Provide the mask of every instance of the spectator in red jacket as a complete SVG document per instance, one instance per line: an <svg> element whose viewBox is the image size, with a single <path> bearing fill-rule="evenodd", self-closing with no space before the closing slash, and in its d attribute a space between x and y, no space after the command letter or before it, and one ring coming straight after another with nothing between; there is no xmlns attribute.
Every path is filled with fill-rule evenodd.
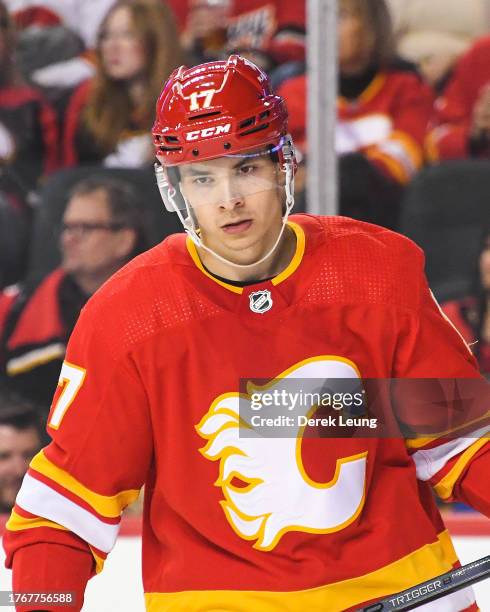
<svg viewBox="0 0 490 612"><path fill-rule="evenodd" d="M4 0L19 33L19 45L18 50L19 60L25 75L38 86L45 88L72 88L93 75L95 70L91 55L97 30L105 15L115 0L35 0Z"/></svg>
<svg viewBox="0 0 490 612"><path fill-rule="evenodd" d="M430 161L471 158L490 158L490 35L478 40L461 59L441 98L436 101L432 126L427 138L427 153Z"/></svg>
<svg viewBox="0 0 490 612"><path fill-rule="evenodd" d="M0 178L0 190L15 194L23 199L35 188L40 177L56 169L58 161L58 134L55 113L38 92L23 81L15 62L15 35L14 28L4 3L0 0L0 161L2 168L2 174Z"/></svg>
<svg viewBox="0 0 490 612"><path fill-rule="evenodd" d="M29 203L42 177L55 170L58 164L58 131L55 113L39 92L26 84L21 77L14 57L15 39L14 29L4 2L0 2L0 195L0 288L15 282L22 277L27 246L27 233L29 221Z"/></svg>
<svg viewBox="0 0 490 612"><path fill-rule="evenodd" d="M85 302L108 278L133 257L147 248L144 216L138 196L130 185L118 179L91 177L78 183L71 193L64 215L60 235L62 265L40 282L31 287L25 286L0 293L0 369L18 391L45 407L46 415L58 378L68 338Z"/></svg>
<svg viewBox="0 0 490 612"><path fill-rule="evenodd" d="M340 0L338 31L339 79L338 116L336 146L339 157L340 177L340 210L342 214L396 228L399 206L403 189L423 164L423 142L432 107L433 93L415 72L395 59L391 21L385 0ZM293 138L301 148L306 149L306 74L285 82L278 93L286 98L290 116L290 127Z"/></svg>
<svg viewBox="0 0 490 612"><path fill-rule="evenodd" d="M290 62L303 62L305 58L305 33L306 25L305 0L286 1L282 0L186 0L168 0L175 12L185 19L182 40L185 47L196 61L208 61L214 58L224 58L234 51L248 57L268 72L282 64Z"/></svg>
<svg viewBox="0 0 490 612"><path fill-rule="evenodd" d="M284 2L284 0L234 0L228 24L227 43L227 51L232 52L237 52L248 57L263 68L269 71L281 64L294 61L305 61L305 31L306 25L305 0L296 0L292 2Z"/></svg>
<svg viewBox="0 0 490 612"><path fill-rule="evenodd" d="M169 4L172 6L177 17L183 19L183 24L181 36L181 41L191 63L195 64L201 61L210 61L221 57L225 50L227 38L227 24L233 0L188 0L184 2L180 0L170 0ZM182 12L184 3L186 7L184 16Z"/></svg>
<svg viewBox="0 0 490 612"><path fill-rule="evenodd" d="M472 295L462 299L447 302L441 306L445 313L471 347L480 364L481 371L490 377L490 228L484 232L481 251L479 256L477 280L475 284L475 288Z"/></svg>
<svg viewBox="0 0 490 612"><path fill-rule="evenodd" d="M74 93L67 108L64 132L64 165L71 166L81 163L102 163L107 166L136 167L150 163L152 159L152 142L149 135L153 117L154 107L162 83L174 68L182 64L183 60L174 18L170 9L159 0L119 0L111 9L103 22L99 33L96 50L99 67L95 78L82 84Z"/></svg>

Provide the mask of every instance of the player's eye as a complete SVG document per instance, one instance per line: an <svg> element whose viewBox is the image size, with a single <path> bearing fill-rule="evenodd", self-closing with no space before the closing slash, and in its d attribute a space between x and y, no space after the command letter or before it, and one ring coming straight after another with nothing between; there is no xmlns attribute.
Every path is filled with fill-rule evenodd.
<svg viewBox="0 0 490 612"><path fill-rule="evenodd" d="M253 174L257 169L257 166L254 164L246 164L239 167L239 176L245 176Z"/></svg>
<svg viewBox="0 0 490 612"><path fill-rule="evenodd" d="M211 176L198 176L193 178L193 184L197 185L198 186L209 186L214 182Z"/></svg>

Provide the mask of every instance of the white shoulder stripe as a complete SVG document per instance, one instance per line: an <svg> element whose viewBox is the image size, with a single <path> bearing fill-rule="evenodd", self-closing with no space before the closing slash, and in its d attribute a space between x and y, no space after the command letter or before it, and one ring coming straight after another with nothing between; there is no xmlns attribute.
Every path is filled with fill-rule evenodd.
<svg viewBox="0 0 490 612"><path fill-rule="evenodd" d="M419 450L412 455L412 458L415 463L417 476L418 480L426 481L433 477L451 458L464 451L476 441L486 435L490 430L490 426L487 426L472 432L471 437L457 438L433 448Z"/></svg>
<svg viewBox="0 0 490 612"><path fill-rule="evenodd" d="M108 553L114 546L119 530L120 524L113 525L105 523L86 510L26 473L15 503L28 512L55 522L67 528L87 542L102 551Z"/></svg>

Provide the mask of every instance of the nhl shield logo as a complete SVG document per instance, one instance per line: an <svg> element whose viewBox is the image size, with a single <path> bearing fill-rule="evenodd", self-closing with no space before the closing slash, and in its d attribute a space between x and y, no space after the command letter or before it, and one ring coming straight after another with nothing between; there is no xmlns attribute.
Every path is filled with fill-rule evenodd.
<svg viewBox="0 0 490 612"><path fill-rule="evenodd" d="M251 311L260 314L262 314L268 311L272 308L273 302L270 290L262 290L249 294L250 307Z"/></svg>

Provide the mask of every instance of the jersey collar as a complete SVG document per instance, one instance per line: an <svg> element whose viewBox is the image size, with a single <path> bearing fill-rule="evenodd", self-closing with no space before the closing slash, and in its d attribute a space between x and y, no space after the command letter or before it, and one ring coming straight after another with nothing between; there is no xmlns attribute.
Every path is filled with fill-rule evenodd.
<svg viewBox="0 0 490 612"><path fill-rule="evenodd" d="M304 230L301 226L289 220L287 224L293 231L296 237L296 248L295 253L287 267L270 281L275 287L291 276L299 266L303 258L306 243ZM241 295L245 288L232 285L216 278L205 269L199 257L196 246L188 236L186 240L186 245L188 252L197 268L206 276L219 285L232 292Z"/></svg>
<svg viewBox="0 0 490 612"><path fill-rule="evenodd" d="M341 96L338 97L338 105L342 108L347 108L355 104L366 104L375 98L386 82L387 77L385 73L381 73L376 76L366 88L359 96L357 99L351 100Z"/></svg>

